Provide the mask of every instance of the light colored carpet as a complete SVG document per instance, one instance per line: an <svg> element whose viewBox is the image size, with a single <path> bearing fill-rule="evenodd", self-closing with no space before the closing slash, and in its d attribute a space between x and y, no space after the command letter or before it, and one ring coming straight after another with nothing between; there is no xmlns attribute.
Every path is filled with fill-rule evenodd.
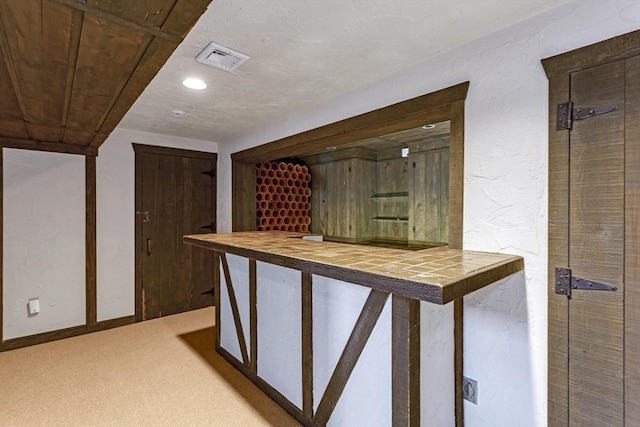
<svg viewBox="0 0 640 427"><path fill-rule="evenodd" d="M296 421L214 351L213 308L175 315L96 333L6 352L0 354L0 426L166 426L299 426Z"/></svg>

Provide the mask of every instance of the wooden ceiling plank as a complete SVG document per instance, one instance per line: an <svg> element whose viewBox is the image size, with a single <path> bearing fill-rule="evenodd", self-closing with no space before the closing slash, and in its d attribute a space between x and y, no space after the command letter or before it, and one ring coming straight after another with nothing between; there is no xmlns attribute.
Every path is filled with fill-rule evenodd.
<svg viewBox="0 0 640 427"><path fill-rule="evenodd" d="M58 125L55 126L39 125L32 123L26 123L27 128L30 136L33 140L37 141L58 142L62 142L62 137L63 127Z"/></svg>
<svg viewBox="0 0 640 427"><path fill-rule="evenodd" d="M89 144L90 147L97 149L103 144L108 137L110 133L96 132L93 138Z"/></svg>
<svg viewBox="0 0 640 427"><path fill-rule="evenodd" d="M95 132L71 129L65 129L62 137L62 141L66 144L77 145L81 145L88 146L95 136Z"/></svg>
<svg viewBox="0 0 640 427"><path fill-rule="evenodd" d="M38 126L61 126L65 89L64 84L66 75L69 44L68 30L72 24L73 10L59 5L37 0L26 0L18 2L0 2L0 14L2 18L11 58L15 68L15 82L16 92L20 92L25 111L25 121Z"/></svg>
<svg viewBox="0 0 640 427"><path fill-rule="evenodd" d="M12 80L5 62L0 60L0 120L18 121L22 121L24 120L19 102L13 87Z"/></svg>
<svg viewBox="0 0 640 427"><path fill-rule="evenodd" d="M142 32L170 41L179 43L182 39L181 37L164 32L154 27L140 25L119 16L89 5L83 4L75 0L47 0L49 1L65 5L92 15L96 18L103 20L138 31ZM133 2L126 2L127 6L136 4Z"/></svg>
<svg viewBox="0 0 640 427"><path fill-rule="evenodd" d="M82 12L75 10L73 16L73 21L71 30L69 33L69 40L70 46L67 65L67 75L66 79L64 105L62 120L62 126L66 127L67 125L74 81L78 54L82 32L83 19L84 15ZM64 140L64 135L62 137Z"/></svg>
<svg viewBox="0 0 640 427"><path fill-rule="evenodd" d="M114 105L109 112L100 129L101 132L109 133L114 129L131 106L140 95L144 89L176 48L177 44L156 38L150 44Z"/></svg>
<svg viewBox="0 0 640 427"><path fill-rule="evenodd" d="M195 24L199 18L205 11L212 0L178 0L172 10L166 21L162 27L163 32L174 34L184 38L188 32Z"/></svg>
<svg viewBox="0 0 640 427"><path fill-rule="evenodd" d="M20 111L21 119L25 121L27 120L27 115L24 100L18 82L17 73L6 34L6 29L4 24L4 20L7 15L4 13L4 9L8 6L4 2L0 2L0 52L2 52L3 60L6 67L6 71L9 77L8 81L5 80L3 75L4 84L8 85L10 84L18 105ZM3 88L1 94L8 100L11 96L9 91Z"/></svg>
<svg viewBox="0 0 640 427"><path fill-rule="evenodd" d="M138 64L152 38L150 35L121 26L100 18L89 19L85 18L83 24L83 33L78 54L74 83L69 110L69 118L66 126L71 129L96 131L101 127L105 114L111 107L127 82L131 74Z"/></svg>
<svg viewBox="0 0 640 427"><path fill-rule="evenodd" d="M30 136L26 129L25 124L22 120L15 121L11 120L4 120L0 118L0 137L16 138L23 139L29 139Z"/></svg>
<svg viewBox="0 0 640 427"><path fill-rule="evenodd" d="M91 147L53 142L42 141L38 141L31 139L24 139L0 137L0 147L42 151L91 156L97 156L98 151L95 147Z"/></svg>
<svg viewBox="0 0 640 427"><path fill-rule="evenodd" d="M91 7L122 18L141 26L160 29L174 7L176 0L140 0L124 2L121 0L88 0L86 5Z"/></svg>

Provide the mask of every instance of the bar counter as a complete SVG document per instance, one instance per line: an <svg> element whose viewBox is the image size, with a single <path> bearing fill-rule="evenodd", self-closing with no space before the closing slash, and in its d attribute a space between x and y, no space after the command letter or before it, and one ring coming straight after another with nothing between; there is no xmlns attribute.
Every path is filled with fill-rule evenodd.
<svg viewBox="0 0 640 427"><path fill-rule="evenodd" d="M312 234L270 231L190 235L184 237L185 243L213 251L216 316L216 350L304 426L374 426L413 427L421 425L464 426L462 394L463 366L463 296L522 270L523 259L517 256L452 249L441 247L418 250L408 250L314 240ZM428 368L422 375L420 366Z"/></svg>
<svg viewBox="0 0 640 427"><path fill-rule="evenodd" d="M184 236L185 243L208 249L237 255L358 284L411 298L438 304L445 304L524 269L522 257L502 254L452 249L441 247L413 251L324 241L305 240L306 233L269 231L264 232L239 232L220 234L203 234Z"/></svg>

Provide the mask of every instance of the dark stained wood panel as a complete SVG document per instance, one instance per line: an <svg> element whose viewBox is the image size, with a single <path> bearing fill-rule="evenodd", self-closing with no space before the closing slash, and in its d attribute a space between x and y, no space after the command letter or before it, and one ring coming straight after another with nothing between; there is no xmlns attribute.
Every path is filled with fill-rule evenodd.
<svg viewBox="0 0 640 427"><path fill-rule="evenodd" d="M126 85L121 91L118 97L106 116L100 127L100 132L107 136L117 125L153 77L171 55L178 45L178 43L161 39L156 37L148 46L142 57L137 64ZM103 141L98 133L90 145L99 147Z"/></svg>
<svg viewBox="0 0 640 427"><path fill-rule="evenodd" d="M640 258L637 253L640 246L640 120L640 101L640 55L626 61L626 80L625 131L626 135L625 152L625 294L625 364L624 368L625 376L625 426L640 425L640 402L638 398L640 394L640 280Z"/></svg>
<svg viewBox="0 0 640 427"><path fill-rule="evenodd" d="M85 3L90 7L94 7L142 26L153 27L161 27L172 10L176 0L144 0L128 1L124 2L120 0L90 0Z"/></svg>
<svg viewBox="0 0 640 427"><path fill-rule="evenodd" d="M186 36L187 33L196 22L211 2L211 0L177 0L170 14L162 26L162 31L170 34L174 34L182 37Z"/></svg>
<svg viewBox="0 0 640 427"><path fill-rule="evenodd" d="M79 46L74 83L69 110L69 115L67 126L73 129L82 129L90 131L94 131L100 128L103 118L113 105L152 39L150 35L134 31L103 19L90 16L85 18L83 22L82 37ZM100 70L99 75L95 70Z"/></svg>
<svg viewBox="0 0 640 427"><path fill-rule="evenodd" d="M24 0L22 1L0 2L0 19L10 52L3 52L5 63L10 60L16 72L14 85L18 85L25 114L24 121L32 124L56 128L61 128L63 118L67 71L72 64L68 64L69 52L77 41L70 39L70 29L74 23L74 14L80 13L65 6L47 1ZM8 59L7 54L12 55Z"/></svg>
<svg viewBox="0 0 640 427"><path fill-rule="evenodd" d="M0 135L12 137L25 137L24 130L23 117L17 97L12 84L12 80L5 62L0 62L0 92L3 96L0 97ZM20 126L12 129L11 126L14 123ZM0 34L0 41L5 39Z"/></svg>
<svg viewBox="0 0 640 427"><path fill-rule="evenodd" d="M216 154L189 150L133 144L136 158L136 319L142 320L210 306L213 301L210 290L216 286L212 252L182 244L182 235L216 231L216 187L215 182Z"/></svg>
<svg viewBox="0 0 640 427"><path fill-rule="evenodd" d="M19 139L25 141L29 139L29 135L26 127L24 123L20 121L15 121L1 120L0 118L0 143L2 143L2 138L15 139Z"/></svg>
<svg viewBox="0 0 640 427"><path fill-rule="evenodd" d="M90 326L96 324L97 320L97 226L96 222L97 216L97 195L96 191L97 181L97 168L95 156L86 156L85 161L85 174L86 184L85 188L86 194L85 200L86 208L86 230L85 234L86 248L86 271L85 275L86 285L85 295L86 301L86 325Z"/></svg>
<svg viewBox="0 0 640 427"><path fill-rule="evenodd" d="M68 0L18 0L0 2L0 49L2 56L0 63L0 145L8 147L93 155L111 132L207 7L211 0L144 0L133 2L98 0L83 2Z"/></svg>
<svg viewBox="0 0 640 427"><path fill-rule="evenodd" d="M617 286L617 292L573 291L569 312L569 409L570 425L606 425L612 427L624 425L623 341L624 327L624 120L624 91L625 85L624 60L571 74L571 95L576 107L586 106L619 105L621 110L575 123L570 135L569 242L569 265L573 275Z"/></svg>

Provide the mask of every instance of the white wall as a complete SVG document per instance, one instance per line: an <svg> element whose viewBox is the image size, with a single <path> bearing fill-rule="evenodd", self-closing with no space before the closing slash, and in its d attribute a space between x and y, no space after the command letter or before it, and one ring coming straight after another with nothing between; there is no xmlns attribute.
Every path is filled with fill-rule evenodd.
<svg viewBox="0 0 640 427"><path fill-rule="evenodd" d="M64 154L4 149L3 234L4 265L3 272L3 339L9 339L85 324L85 157ZM40 298L41 313L28 318L27 303L30 298Z"/></svg>
<svg viewBox="0 0 640 427"><path fill-rule="evenodd" d="M85 324L85 160L83 156L20 150L4 149L4 229L3 242L4 252L3 339L10 339ZM97 266L98 270L97 293L98 321L133 315L134 309L134 153L131 142L211 152L218 152L217 143L121 129L116 129L99 150L97 162ZM41 313L34 317L27 317L27 300L38 296L41 301Z"/></svg>
<svg viewBox="0 0 640 427"><path fill-rule="evenodd" d="M134 300L134 266L135 166L132 142L143 144L196 150L217 153L218 147L216 143L116 128L100 148L97 161L97 316L99 321L131 315L135 313Z"/></svg>
<svg viewBox="0 0 640 427"><path fill-rule="evenodd" d="M475 427L546 426L546 387L547 315L546 311L547 205L547 80L540 63L541 59L638 29L640 21L640 1L571 1L551 11L422 63L408 70L317 107L256 128L231 144L221 146L219 162L218 198L218 228L220 232L231 231L231 153L268 142L466 81L471 83L466 105L465 144L464 248L511 253L525 256L525 273L514 276L480 291L465 300L465 374L479 381L479 405L465 404L466 426Z"/></svg>

